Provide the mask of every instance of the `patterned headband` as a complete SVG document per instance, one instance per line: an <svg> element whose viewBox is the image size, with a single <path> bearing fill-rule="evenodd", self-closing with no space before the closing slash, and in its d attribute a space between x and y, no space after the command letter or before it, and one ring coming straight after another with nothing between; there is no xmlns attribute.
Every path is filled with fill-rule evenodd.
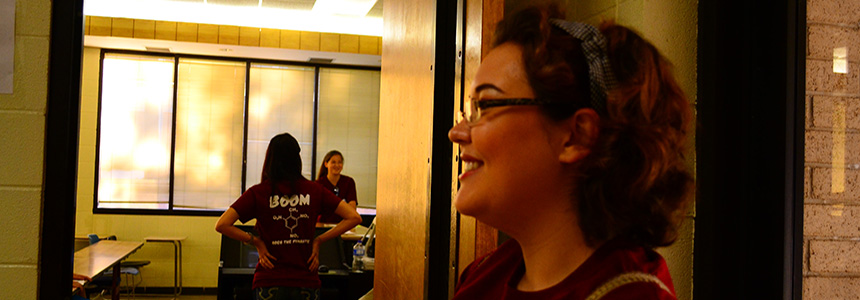
<svg viewBox="0 0 860 300"><path fill-rule="evenodd" d="M583 53L588 63L589 71L591 102L592 108L600 114L604 114L606 110L607 91L615 87L616 83L614 75L612 73L607 55L606 39L594 26L587 24L575 22L571 22L559 19L549 19L551 23L570 34L575 38L581 40Z"/></svg>

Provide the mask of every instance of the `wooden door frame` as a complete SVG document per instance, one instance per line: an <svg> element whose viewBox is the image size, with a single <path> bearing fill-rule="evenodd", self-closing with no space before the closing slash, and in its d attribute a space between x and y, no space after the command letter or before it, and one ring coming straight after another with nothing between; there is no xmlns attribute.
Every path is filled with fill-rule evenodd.
<svg viewBox="0 0 860 300"><path fill-rule="evenodd" d="M83 45L83 0L51 1L51 20L48 74L48 96L46 110L42 218L40 234L40 247L38 271L38 299L70 299L70 280L72 275L76 206L77 160L80 102L81 68Z"/></svg>

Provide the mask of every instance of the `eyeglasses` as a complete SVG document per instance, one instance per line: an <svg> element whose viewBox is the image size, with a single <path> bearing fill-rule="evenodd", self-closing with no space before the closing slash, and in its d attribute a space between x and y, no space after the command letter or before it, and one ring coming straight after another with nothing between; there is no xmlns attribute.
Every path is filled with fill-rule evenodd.
<svg viewBox="0 0 860 300"><path fill-rule="evenodd" d="M339 189L338 187L334 187L333 191L336 196L339 196Z"/></svg>
<svg viewBox="0 0 860 300"><path fill-rule="evenodd" d="M466 120L467 125L472 126L478 122L482 116L482 111L488 108L504 106L521 106L544 105L554 103L553 101L543 99L523 98L505 98L503 99L489 99L470 102L470 109L460 112L460 116L462 120Z"/></svg>

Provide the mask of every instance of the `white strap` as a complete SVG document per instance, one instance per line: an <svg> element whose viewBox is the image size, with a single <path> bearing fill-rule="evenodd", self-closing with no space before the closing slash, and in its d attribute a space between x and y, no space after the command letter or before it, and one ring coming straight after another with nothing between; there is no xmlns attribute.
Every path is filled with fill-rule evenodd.
<svg viewBox="0 0 860 300"><path fill-rule="evenodd" d="M655 276L647 273L639 272L630 272L619 275L608 281L591 293L585 300L596 300L600 299L618 287L631 283L640 282L649 282L657 284L660 288L669 293L672 294L668 287L658 278Z"/></svg>

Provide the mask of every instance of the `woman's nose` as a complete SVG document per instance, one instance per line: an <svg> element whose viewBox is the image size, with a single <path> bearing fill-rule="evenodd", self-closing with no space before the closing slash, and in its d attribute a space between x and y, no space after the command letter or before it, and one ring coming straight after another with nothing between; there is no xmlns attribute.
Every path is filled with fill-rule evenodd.
<svg viewBox="0 0 860 300"><path fill-rule="evenodd" d="M462 144L467 144L471 142L470 137L470 128L465 120L461 120L461 121L451 128L448 133L449 140L455 143Z"/></svg>

